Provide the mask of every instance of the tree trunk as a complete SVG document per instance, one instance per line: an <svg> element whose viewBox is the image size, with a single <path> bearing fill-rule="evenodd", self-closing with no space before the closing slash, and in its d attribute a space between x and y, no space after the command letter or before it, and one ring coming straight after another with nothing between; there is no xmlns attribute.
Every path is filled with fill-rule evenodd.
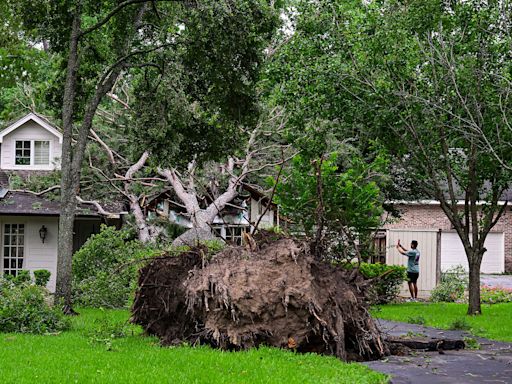
<svg viewBox="0 0 512 384"><path fill-rule="evenodd" d="M139 204L138 200L130 200L130 208L134 215L135 220L137 229L138 238L140 242L145 243L152 243L156 240L154 235L155 231L153 231L151 227L147 222L144 214Z"/></svg>
<svg viewBox="0 0 512 384"><path fill-rule="evenodd" d="M73 232L76 203L76 191L73 185L72 154L73 113L76 91L77 72L79 67L78 48L80 25L80 13L77 9L73 22L72 30L70 38L70 50L68 58L66 82L64 92L64 97L62 114L63 126L63 141L61 162L62 166L61 193L61 213L59 219L58 244L58 252L56 282L56 298L63 301L64 308L63 309L65 313L73 313L72 308L71 290L72 268L73 238Z"/></svg>
<svg viewBox="0 0 512 384"><path fill-rule="evenodd" d="M480 269L482 257L478 250L474 250L472 255L468 255L469 267L469 304L467 314L470 315L476 315L481 314L480 291Z"/></svg>
<svg viewBox="0 0 512 384"><path fill-rule="evenodd" d="M69 194L69 191L66 191L70 198L64 198L64 193L62 190L61 194L62 198L61 213L59 220L58 245L58 255L56 283L56 297L62 300L63 308L65 313L72 313L71 287L72 273L73 236L74 221L75 215L75 203L69 204L69 200L75 198L74 193Z"/></svg>
<svg viewBox="0 0 512 384"><path fill-rule="evenodd" d="M316 179L316 191L318 199L316 210L316 231L312 249L314 254L316 258L321 258L323 254L323 247L322 243L323 239L324 221L323 187L322 172L323 156L317 161L315 161L314 166L315 173Z"/></svg>

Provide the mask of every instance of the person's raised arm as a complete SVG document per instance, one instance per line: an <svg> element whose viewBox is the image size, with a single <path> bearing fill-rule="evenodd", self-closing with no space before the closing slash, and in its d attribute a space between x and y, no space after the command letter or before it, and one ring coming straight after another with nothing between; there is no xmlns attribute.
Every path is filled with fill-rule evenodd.
<svg viewBox="0 0 512 384"><path fill-rule="evenodd" d="M396 246L396 247L399 253L401 253L401 254L406 256L408 251L408 250L404 248L401 244L399 238Z"/></svg>

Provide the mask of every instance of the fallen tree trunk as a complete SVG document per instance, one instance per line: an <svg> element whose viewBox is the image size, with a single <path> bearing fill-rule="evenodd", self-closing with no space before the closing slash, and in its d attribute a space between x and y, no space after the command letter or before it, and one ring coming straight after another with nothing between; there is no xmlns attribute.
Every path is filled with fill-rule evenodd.
<svg viewBox="0 0 512 384"><path fill-rule="evenodd" d="M349 271L315 259L308 252L309 247L292 239L284 238L258 245L262 248L252 252L242 247L229 247L206 262L206 249L197 247L176 257L162 257L154 260L140 271L139 286L132 309L132 321L143 326L148 333L158 336L164 345L174 345L184 341L205 344L228 350L238 350L266 345L296 350L300 352L314 352L333 355L345 360L366 360L377 359L389 353L364 301L364 282L362 278L349 282Z"/></svg>
<svg viewBox="0 0 512 384"><path fill-rule="evenodd" d="M465 348L465 344L464 340L458 339L431 338L421 337L405 338L407 337L388 337L385 341L389 343L402 345L408 348L416 350L434 351L453 350L459 350Z"/></svg>

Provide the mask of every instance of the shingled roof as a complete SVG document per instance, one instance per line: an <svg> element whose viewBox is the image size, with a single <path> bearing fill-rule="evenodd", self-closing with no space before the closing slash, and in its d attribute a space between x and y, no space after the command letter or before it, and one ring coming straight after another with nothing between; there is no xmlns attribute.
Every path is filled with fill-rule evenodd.
<svg viewBox="0 0 512 384"><path fill-rule="evenodd" d="M60 202L55 200L50 200L40 196L26 192L18 192L8 191L4 197L0 199L0 215L18 215L41 216L60 216ZM78 204L76 212L77 217L101 217L94 205L90 204ZM113 212L120 212L120 210L118 209Z"/></svg>

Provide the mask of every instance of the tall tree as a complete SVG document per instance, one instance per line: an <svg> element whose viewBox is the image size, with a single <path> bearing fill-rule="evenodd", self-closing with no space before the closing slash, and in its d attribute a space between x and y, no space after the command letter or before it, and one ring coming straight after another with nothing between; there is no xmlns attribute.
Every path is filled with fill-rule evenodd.
<svg viewBox="0 0 512 384"><path fill-rule="evenodd" d="M461 239L469 263L469 299L468 314L481 314L480 297L480 267L486 249L484 244L488 234L504 213L507 204L500 201L505 190L509 188L512 181L512 172L503 167L486 145L491 139L495 153L500 153L503 162L511 165L512 157L499 138L510 133L506 129L512 116L509 95L511 91L509 49L511 41L510 4L506 2L455 1L448 3L436 1L412 1L406 6L399 2L392 2L374 8L371 12L375 18L373 35L368 37L369 55L358 81L368 89L369 100L377 105L374 123L378 122L377 134L394 152L396 160L410 175L410 182L416 184L426 197L438 200L442 209Z"/></svg>
<svg viewBox="0 0 512 384"><path fill-rule="evenodd" d="M512 177L509 166L512 160L509 145L511 73L510 48L511 40L510 3L506 1L396 1L298 1L295 35L275 61L276 68L269 75L273 97L291 110L300 137L305 141L320 137L355 138L364 153L375 139L394 156L394 168L406 175L415 195L437 200L462 241L470 267L469 314L480 313L480 265L486 249L484 245L487 235L505 211L507 205L500 202L501 195L511 185ZM302 136L301 131L311 132L310 138Z"/></svg>
<svg viewBox="0 0 512 384"><path fill-rule="evenodd" d="M22 19L24 30L36 40L48 42L50 50L61 55L65 66L61 77L62 91L55 92L55 100L60 107L62 119L63 139L61 197L61 208L57 273L57 297L64 299L65 310L71 312L71 273L73 226L77 197L80 185L81 169L88 137L98 108L121 74L136 68L156 67L163 71L161 63L155 62L152 53L162 51L171 52L167 56L181 57L183 63L188 56L192 63L203 63L203 68L188 63L189 77L197 79L196 89L204 89L213 85L220 86L222 79L233 82L238 81L232 92L228 86L217 102L222 105L222 97L229 102L231 119L242 106L246 109L248 98L236 98L243 92L247 93L251 86L251 72L257 70L258 48L257 42L259 29L268 15L263 1L254 0L240 1L194 1L105 0L100 2L87 0L65 0L57 2L44 0L32 1L9 1L11 9ZM240 8L244 10L246 26L234 32L229 26L236 23ZM223 26L208 23L216 19L223 20ZM206 37L210 35L215 37L208 46ZM225 116L223 109L219 108L218 116ZM240 52L254 54L244 55Z"/></svg>

